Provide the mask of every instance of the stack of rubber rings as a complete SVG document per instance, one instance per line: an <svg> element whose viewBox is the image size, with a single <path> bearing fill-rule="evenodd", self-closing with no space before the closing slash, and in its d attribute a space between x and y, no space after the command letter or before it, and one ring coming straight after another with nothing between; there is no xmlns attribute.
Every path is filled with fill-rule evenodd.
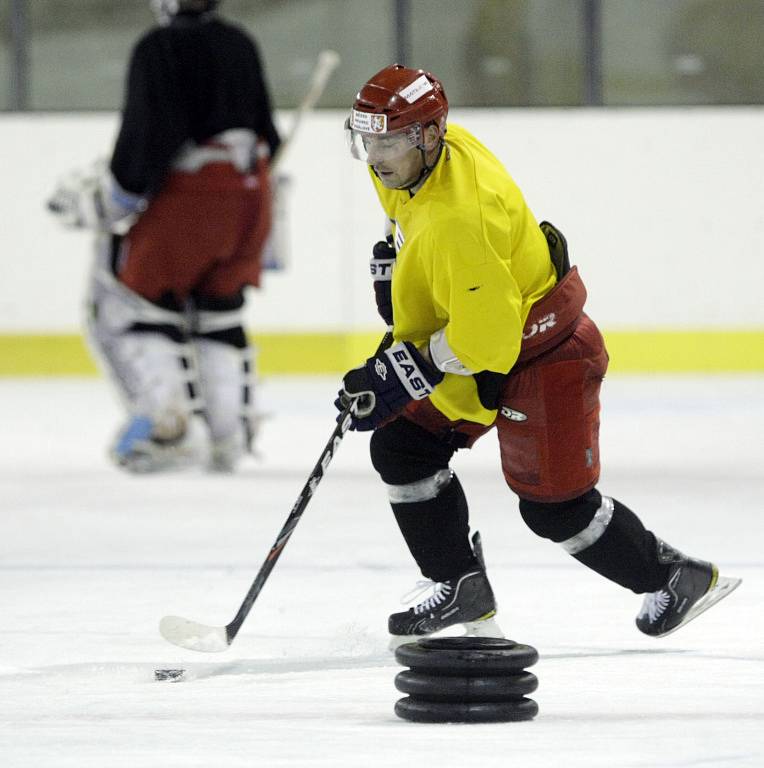
<svg viewBox="0 0 764 768"><path fill-rule="evenodd" d="M533 647L502 638L457 637L425 639L398 647L395 652L396 660L408 668L395 677L396 689L408 695L396 702L395 712L399 717L416 722L503 722L531 720L538 714L538 703L526 696L538 688L538 678L525 669L538 662L538 652Z"/></svg>

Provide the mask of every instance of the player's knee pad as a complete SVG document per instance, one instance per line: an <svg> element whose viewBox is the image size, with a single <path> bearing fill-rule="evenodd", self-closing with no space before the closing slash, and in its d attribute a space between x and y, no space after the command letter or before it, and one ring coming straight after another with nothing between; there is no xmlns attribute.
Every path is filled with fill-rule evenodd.
<svg viewBox="0 0 764 768"><path fill-rule="evenodd" d="M450 460L454 452L453 448L423 428L404 418L398 418L373 431L370 442L370 453L373 466L387 485L405 485L430 478L442 470L448 470Z"/></svg>
<svg viewBox="0 0 764 768"><path fill-rule="evenodd" d="M536 534L560 544L568 553L575 555L592 545L603 535L611 521L614 510L614 503L612 499L601 495L595 488L586 493L569 501L557 503L544 503L520 499L520 512L525 523Z"/></svg>

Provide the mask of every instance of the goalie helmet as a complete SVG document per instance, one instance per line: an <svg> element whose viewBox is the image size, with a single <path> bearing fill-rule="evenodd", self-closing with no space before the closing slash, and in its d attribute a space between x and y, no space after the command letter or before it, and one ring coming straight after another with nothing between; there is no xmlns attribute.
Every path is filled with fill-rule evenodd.
<svg viewBox="0 0 764 768"><path fill-rule="evenodd" d="M160 24L168 24L173 17L182 10L197 10L200 12L208 12L214 10L219 3L219 0L150 0L151 7L156 17Z"/></svg>
<svg viewBox="0 0 764 768"><path fill-rule="evenodd" d="M376 73L358 92L346 124L352 155L359 159L367 159L366 149L373 138L380 139L392 149L396 145L424 149L425 127L435 124L441 137L445 134L448 103L442 84L438 78L422 69L412 69L399 64L393 64Z"/></svg>

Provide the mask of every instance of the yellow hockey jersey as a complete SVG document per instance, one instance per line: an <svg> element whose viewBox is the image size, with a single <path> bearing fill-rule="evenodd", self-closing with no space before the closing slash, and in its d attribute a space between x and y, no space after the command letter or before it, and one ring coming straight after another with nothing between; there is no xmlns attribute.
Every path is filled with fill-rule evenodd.
<svg viewBox="0 0 764 768"><path fill-rule="evenodd" d="M369 168L383 209L392 222L397 256L392 275L392 294L395 341L405 340L425 348L433 334L443 328L448 347L472 374L485 370L504 373L510 370L519 354L524 324L531 305L551 290L557 280L544 236L519 189L497 158L464 128L449 123L445 148L430 176L413 198L407 190L386 189ZM447 372L443 381L435 389L429 399L450 420L466 419L483 424L492 424L497 412L485 409L480 402L474 377Z"/></svg>

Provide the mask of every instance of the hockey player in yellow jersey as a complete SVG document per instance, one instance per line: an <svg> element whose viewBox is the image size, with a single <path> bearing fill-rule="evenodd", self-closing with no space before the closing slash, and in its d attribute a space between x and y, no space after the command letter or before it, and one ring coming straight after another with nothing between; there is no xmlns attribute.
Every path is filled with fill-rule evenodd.
<svg viewBox="0 0 764 768"><path fill-rule="evenodd" d="M394 644L429 635L459 623L469 634L498 635L495 598L486 573L479 533L470 538L467 499L450 464L456 450L467 448L490 429L497 429L504 478L518 497L521 517L534 533L555 542L578 561L616 583L644 596L636 626L648 635L661 636L678 629L732 591L741 581L719 575L717 565L684 555L650 532L627 506L599 492L599 390L609 361L601 334L583 310L587 292L575 266L570 266L565 237L549 222L538 223L503 164L465 128L447 123L448 104L442 83L430 73L393 64L377 73L359 90L345 126L352 156L366 163L379 200L392 228L389 237L373 246L371 270L378 309L393 334L393 345L346 373L336 405L340 410L353 402L353 429L374 431L370 441L371 461L385 484L396 521L421 572L433 582L433 594L412 608L388 617Z"/></svg>
<svg viewBox="0 0 764 768"><path fill-rule="evenodd" d="M397 247L406 246L397 262L393 293L396 339L406 339L418 346L429 342L431 335L444 328L444 336L436 350L459 360L469 371L509 371L519 354L522 328L531 306L555 286L556 278L544 236L515 184L492 154L464 129L451 125L443 163L436 164L427 182L414 197L406 190L388 189L383 178L373 177L382 206L394 225ZM471 376L448 376L430 397L437 408L451 419L465 418L485 424L493 423L496 414L481 405Z"/></svg>

